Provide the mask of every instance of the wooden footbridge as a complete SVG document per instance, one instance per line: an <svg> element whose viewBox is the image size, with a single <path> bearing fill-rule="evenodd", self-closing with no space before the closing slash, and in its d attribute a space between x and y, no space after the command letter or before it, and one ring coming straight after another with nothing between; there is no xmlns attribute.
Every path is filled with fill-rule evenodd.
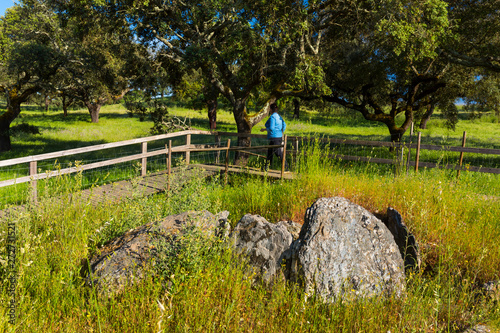
<svg viewBox="0 0 500 333"><path fill-rule="evenodd" d="M264 145L245 147L232 146L229 138L222 143L221 137L237 137L242 135L237 133L198 131L191 130L185 131L73 149L50 153L0 161L0 168L25 164L29 164L28 175L0 181L0 188L25 183L30 183L30 203L36 203L38 199L38 193L39 181L64 175L79 173L89 170L112 166L117 167L124 163L134 161L139 162L140 176L82 190L78 194L80 198L96 203L106 201L116 201L136 195L146 196L170 190L171 182L178 182L190 177L194 172L200 173L206 176L214 176L218 175L226 182L230 173L245 173L253 175L282 179L293 179L293 174L284 170L285 164L281 163L281 169L264 171L259 168L243 167L231 164L235 154L246 154L265 159L265 155L257 154L264 152L269 148L276 148L283 149L283 154L286 158L287 139L279 146ZM140 145L140 153L129 153L124 156L84 164L78 160L78 156L91 153L98 153L105 156L107 151L123 147L128 147ZM58 161L62 159L74 161L74 166L41 172L39 168L40 164L47 161ZM148 171L148 159L156 158L155 166L158 167L158 160L163 160L163 170ZM202 162L192 163L192 156L196 153L211 153L211 158L203 158ZM251 138L265 140L265 135L250 135ZM211 143L191 143L194 136L202 141ZM174 165L175 161L174 154L178 160L181 155L182 165ZM0 217L6 213L0 210ZM173 145L174 141L182 144ZM153 148L148 150L148 144Z"/></svg>

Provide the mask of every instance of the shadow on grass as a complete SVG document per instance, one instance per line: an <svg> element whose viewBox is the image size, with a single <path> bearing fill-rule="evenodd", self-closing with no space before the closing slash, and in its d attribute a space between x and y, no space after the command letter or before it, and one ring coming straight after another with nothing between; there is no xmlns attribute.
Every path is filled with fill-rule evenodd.
<svg viewBox="0 0 500 333"><path fill-rule="evenodd" d="M354 115L338 115L328 116L318 115L307 119L314 125L324 126L328 127L333 125L357 128L378 127L385 127L387 126L379 122L374 122L365 120L362 116Z"/></svg>
<svg viewBox="0 0 500 333"><path fill-rule="evenodd" d="M217 121L216 126L216 131L227 132L235 132L236 130L236 125L233 123L231 123L223 121ZM210 130L208 118L206 119L197 118L193 118L189 121L191 122L191 127L199 128L203 130ZM182 119L184 118L180 117L178 117Z"/></svg>
<svg viewBox="0 0 500 333"><path fill-rule="evenodd" d="M0 160L10 159L15 158L33 155L37 155L64 150L84 147L102 144L106 142L102 140L87 141L73 140L56 140L52 138L48 138L41 135L29 135L25 134L23 138L23 142L17 142L13 140L12 145L12 150L1 154L0 156ZM68 156L67 158L79 159L79 154L74 156Z"/></svg>
<svg viewBox="0 0 500 333"><path fill-rule="evenodd" d="M26 120L33 119L38 119L40 118L49 120L60 121L67 123L84 122L91 122L90 113L80 109L73 111L68 111L68 115L65 117L63 111L55 110L51 110L50 113L36 113L38 114L22 113L20 115L20 119ZM103 112L99 114L99 119L126 119L131 117L127 113L109 112Z"/></svg>

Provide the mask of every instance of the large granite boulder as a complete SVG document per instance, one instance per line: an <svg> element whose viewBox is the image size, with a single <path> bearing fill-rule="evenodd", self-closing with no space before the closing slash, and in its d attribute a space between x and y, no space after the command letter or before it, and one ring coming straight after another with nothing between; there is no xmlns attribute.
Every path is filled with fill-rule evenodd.
<svg viewBox="0 0 500 333"><path fill-rule="evenodd" d="M214 215L207 211L198 212L190 211L179 214L169 216L159 221L149 223L129 231L107 244L82 267L86 270L86 283L108 293L119 291L127 284L131 284L143 278L147 267L154 262L153 259L157 256L156 245L160 242L173 242L180 236L195 229L206 237L212 237L228 234L227 216L230 214L226 211Z"/></svg>
<svg viewBox="0 0 500 333"><path fill-rule="evenodd" d="M307 295L318 294L327 302L332 302L340 298L345 300L361 297L370 297L378 295L400 295L404 290L404 268L403 261L393 237L385 225L368 211L344 198L335 197L331 198L320 198L306 211L305 222L301 230L299 239L292 244L290 251L290 260L287 264L289 278L301 284L305 289Z"/></svg>
<svg viewBox="0 0 500 333"><path fill-rule="evenodd" d="M406 226L400 213L390 206L387 210L387 218L383 221L393 236L395 241L398 246L401 255L404 261L405 270L411 270L420 268L421 262L419 248L416 240L413 234L411 234Z"/></svg>
<svg viewBox="0 0 500 333"><path fill-rule="evenodd" d="M237 253L243 254L249 259L249 264L257 270L257 280L263 281L267 283L272 282L280 273L285 251L288 250L292 241L292 236L284 223L278 224L274 224L267 221L264 217L257 215L245 214L235 227L231 235Z"/></svg>

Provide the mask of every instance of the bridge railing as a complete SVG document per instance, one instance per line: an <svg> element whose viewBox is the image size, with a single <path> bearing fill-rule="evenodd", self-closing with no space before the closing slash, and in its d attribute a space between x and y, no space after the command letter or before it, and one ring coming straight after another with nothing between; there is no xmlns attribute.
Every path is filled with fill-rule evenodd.
<svg viewBox="0 0 500 333"><path fill-rule="evenodd" d="M170 169L172 162L171 154L176 153L183 154L186 165L191 162L191 154L197 152L207 152L212 151L216 152L227 151L224 159L226 174L229 164L229 151L246 152L256 149L265 149L278 146L263 145L255 147L246 147L230 146L231 139L227 140L227 145L222 144L221 137L238 137L243 135L237 133L189 130L116 142L41 154L6 160L0 160L0 168L6 168L28 164L28 174L23 176L0 180L0 188L26 183L30 183L30 196L32 201L36 202L38 195L38 181L44 179L96 169L133 161L140 161L140 176L146 176L148 168L148 158L159 156L165 156L165 169ZM95 162L87 163L81 161L69 167L44 170L39 169L39 163L63 158L67 160L72 158L76 161L79 155L94 152L101 152L115 148L140 145L140 153L134 153L116 158L111 158ZM215 144L195 144L191 143L193 135L212 136L215 140ZM162 149L148 150L148 143L169 140ZM184 144L172 146L172 139L185 138ZM254 135L250 134L246 136L257 138L265 138L265 135ZM213 162L218 163L221 155L217 154Z"/></svg>

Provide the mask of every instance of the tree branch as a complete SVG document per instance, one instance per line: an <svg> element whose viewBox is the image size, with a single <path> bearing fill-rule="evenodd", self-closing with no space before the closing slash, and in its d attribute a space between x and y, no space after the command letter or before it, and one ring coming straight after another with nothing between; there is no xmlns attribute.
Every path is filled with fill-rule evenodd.
<svg viewBox="0 0 500 333"><path fill-rule="evenodd" d="M453 50L441 50L441 55L451 62L460 65L467 67L480 67L485 68L491 70L495 72L500 72L500 57L495 57L491 56L487 57L471 57L460 53Z"/></svg>

